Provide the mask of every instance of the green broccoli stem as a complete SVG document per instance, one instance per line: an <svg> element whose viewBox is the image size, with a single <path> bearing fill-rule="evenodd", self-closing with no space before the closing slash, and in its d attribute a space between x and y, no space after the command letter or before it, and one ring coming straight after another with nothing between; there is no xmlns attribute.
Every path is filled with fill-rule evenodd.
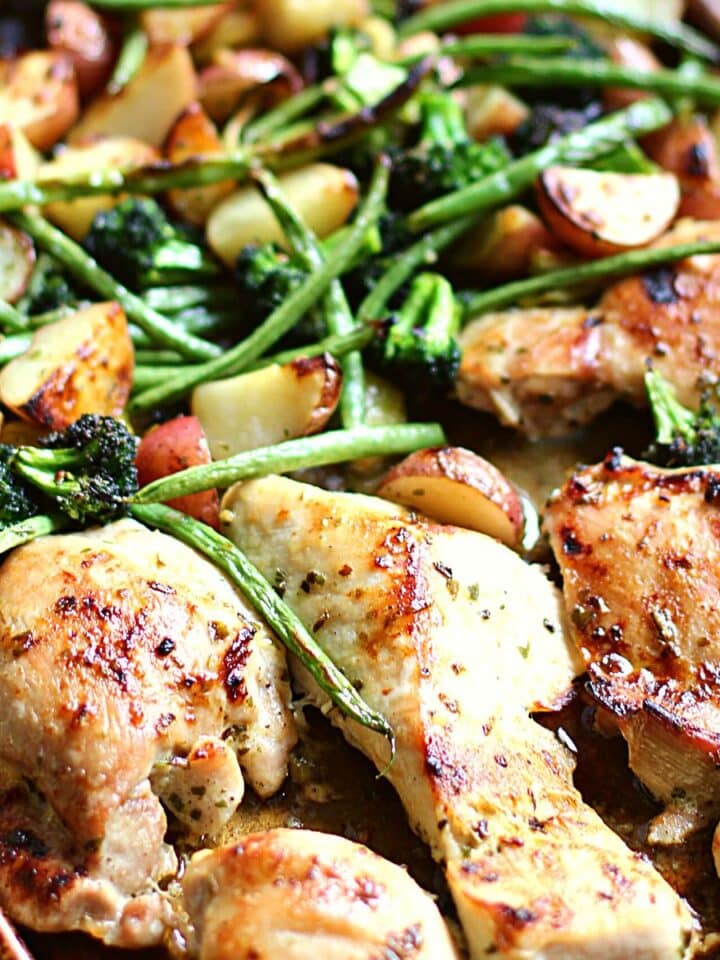
<svg viewBox="0 0 720 960"><path fill-rule="evenodd" d="M653 370L649 370L645 373L644 382L656 429L656 439L659 444L670 445L677 437L681 437L689 446L696 440L695 420L697 415L678 402L674 388L663 376Z"/></svg>
<svg viewBox="0 0 720 960"><path fill-rule="evenodd" d="M435 346L444 346L456 337L460 329L462 313L454 295L452 286L446 278L436 274L433 278L433 282L428 300L428 320L425 326L425 342L431 350Z"/></svg>
<svg viewBox="0 0 720 960"><path fill-rule="evenodd" d="M440 252L452 244L475 223L476 217L462 217L428 233L396 257L369 294L365 298L357 311L357 323L365 324L380 320L384 317L388 303L393 295L419 267L430 265L436 261Z"/></svg>
<svg viewBox="0 0 720 960"><path fill-rule="evenodd" d="M190 360L206 360L217 356L222 352L219 347L184 331L162 315L153 310L139 297L132 293L98 265L96 261L85 252L83 248L39 215L17 211L8 215L9 219L32 237L38 245L55 257L72 275L105 298L117 301L124 309L129 319L133 320L156 344L176 350Z"/></svg>
<svg viewBox="0 0 720 960"><path fill-rule="evenodd" d="M0 531L0 556L16 547L40 537L54 533L66 527L68 521L64 517L57 515L37 515L28 519L3 527Z"/></svg>
<svg viewBox="0 0 720 960"><path fill-rule="evenodd" d="M246 369L291 329L299 320L325 293L334 279L342 274L362 244L370 227L377 222L384 205L389 175L388 159L382 156L376 165L368 193L345 240L336 248L334 256L315 271L258 327L245 339L215 359L199 365L195 369L137 395L130 404L134 411L148 410L182 397L200 383L234 375Z"/></svg>
<svg viewBox="0 0 720 960"><path fill-rule="evenodd" d="M414 232L470 214L485 213L498 206L513 199L530 187L549 165L565 163L575 165L586 163L622 145L626 140L652 131L667 124L672 118L672 112L662 100L653 99L639 101L580 130L571 133L510 163L504 168L465 188L453 192L424 205L409 216L408 225Z"/></svg>
<svg viewBox="0 0 720 960"><path fill-rule="evenodd" d="M570 37L557 37L527 36L520 34L503 35L499 34L474 34L460 39L453 38L442 42L435 52L437 56L452 56L474 58L480 58L502 54L527 54L533 56L556 54L566 52L577 47L577 41ZM393 61L404 66L409 66L422 60L428 53L421 51Z"/></svg>
<svg viewBox="0 0 720 960"><path fill-rule="evenodd" d="M289 363L301 358L309 358L328 353L336 358L340 358L351 352L364 349L374 337L374 331L368 326L354 328L350 333L342 336L329 336L313 344L291 349L263 358L248 368L247 373L275 364L281 365ZM133 377L133 391L140 392L187 371L187 365L176 367L154 366L152 362L152 352L148 352L147 363L138 359L140 353L136 352L136 365ZM0 341L0 358L3 345Z"/></svg>
<svg viewBox="0 0 720 960"><path fill-rule="evenodd" d="M366 457L400 455L427 447L441 445L446 441L442 427L434 423L409 423L373 427L362 426L349 430L339 430L287 441L275 445L242 452L232 457L205 465L189 468L148 484L130 499L135 503L163 502L188 494L215 488L226 488L239 481L275 473L283 473L351 461Z"/></svg>
<svg viewBox="0 0 720 960"><path fill-rule="evenodd" d="M462 80L463 84L485 84L520 85L527 87L585 86L602 88L613 86L650 91L668 97L692 97L697 103L713 106L720 104L720 80L709 74L693 75L679 71L662 69L650 72L619 66L608 61L552 58L526 58L514 57L506 62L478 67L466 72Z"/></svg>
<svg viewBox="0 0 720 960"><path fill-rule="evenodd" d="M107 86L107 92L115 96L122 91L138 73L144 63L149 47L149 39L147 34L133 17L126 21L121 48L114 69Z"/></svg>
<svg viewBox="0 0 720 960"><path fill-rule="evenodd" d="M310 272L322 267L326 259L321 243L287 200L276 178L268 170L258 170L256 180L266 201L270 206L294 252L306 270ZM346 354L341 361L343 380L340 402L340 415L342 426L348 430L364 423L365 408L365 381L362 357L359 351L353 351ZM343 336L351 333L355 326L355 321L340 280L336 278L331 283L324 299L323 314L328 332L332 335Z"/></svg>
<svg viewBox="0 0 720 960"><path fill-rule="evenodd" d="M420 96L421 124L420 144L450 146L468 141L469 137L466 129L462 107L454 98L451 93L444 91L433 91Z"/></svg>
<svg viewBox="0 0 720 960"><path fill-rule="evenodd" d="M423 31L441 32L474 18L497 14L520 12L535 14L554 13L590 17L629 30L647 34L689 53L716 63L720 57L720 49L700 33L682 22L664 22L659 19L647 19L625 11L613 0L455 0L450 2L431 6L410 17L398 26L399 37L407 37Z"/></svg>
<svg viewBox="0 0 720 960"><path fill-rule="evenodd" d="M394 342L401 342L417 328L421 326L434 288L434 278L432 274L427 273L417 275L414 279L408 296L397 313L395 322L392 326L388 335L387 346L391 352Z"/></svg>
<svg viewBox="0 0 720 960"><path fill-rule="evenodd" d="M583 264L512 282L477 294L467 302L464 313L466 320L503 307L516 305L522 301L537 295L608 278L650 270L688 257L720 253L720 241L698 241L659 248L632 250Z"/></svg>
<svg viewBox="0 0 720 960"><path fill-rule="evenodd" d="M0 299L0 329L7 332L14 333L19 333L28 329L29 323L28 319L5 300Z"/></svg>
<svg viewBox="0 0 720 960"><path fill-rule="evenodd" d="M171 535L203 554L224 572L234 586L243 594L259 616L266 622L289 652L298 659L342 714L367 728L378 732L389 740L392 755L395 751L393 730L383 716L369 707L352 684L321 648L295 613L278 595L271 585L238 547L223 535L197 520L165 505L135 505L130 507L130 515L142 523Z"/></svg>

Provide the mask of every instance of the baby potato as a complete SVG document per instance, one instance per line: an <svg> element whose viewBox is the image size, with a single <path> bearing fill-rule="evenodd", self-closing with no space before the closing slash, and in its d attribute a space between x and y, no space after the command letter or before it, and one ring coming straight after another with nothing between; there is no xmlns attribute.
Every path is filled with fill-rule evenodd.
<svg viewBox="0 0 720 960"><path fill-rule="evenodd" d="M498 281L521 276L528 272L531 258L534 252L552 245L553 239L543 222L531 211L521 205L513 204L499 210L472 228L449 253L448 260L453 266L472 271L483 277Z"/></svg>
<svg viewBox="0 0 720 960"><path fill-rule="evenodd" d="M222 155L224 151L223 143L215 126L199 103L195 102L187 107L180 116L169 134L165 147L165 156L171 163L176 164L191 158ZM166 196L170 207L177 216L197 226L203 226L213 208L234 189L235 181L229 180L203 187L169 190Z"/></svg>
<svg viewBox="0 0 720 960"><path fill-rule="evenodd" d="M0 299L10 303L15 303L24 293L29 282L35 263L35 249L31 238L26 234L0 221Z"/></svg>
<svg viewBox="0 0 720 960"><path fill-rule="evenodd" d="M192 50L195 61L202 65L209 63L218 51L225 49L236 49L258 43L261 37L261 31L260 22L257 14L254 10L233 8L223 16L208 34L194 42Z"/></svg>
<svg viewBox="0 0 720 960"><path fill-rule="evenodd" d="M240 452L315 433L323 428L332 415L339 401L342 379L339 365L329 354L309 358L303 358L284 365L273 365L234 377L202 384L195 389L192 396L192 411L202 424L214 459L222 459Z"/></svg>
<svg viewBox="0 0 720 960"><path fill-rule="evenodd" d="M589 257L598 257L646 245L656 239L670 224L677 212L680 201L680 191L677 179L673 174L622 174L555 166L547 169L538 180L537 188L538 206L546 224L561 242Z"/></svg>
<svg viewBox="0 0 720 960"><path fill-rule="evenodd" d="M280 176L280 185L290 202L313 231L321 238L331 234L346 222L356 205L359 192L357 180L351 170L325 163L315 163ZM285 237L269 206L254 186L245 186L230 195L214 209L207 222L207 240L214 252L229 266L233 265L241 249L249 243L275 242L285 246Z"/></svg>
<svg viewBox="0 0 720 960"><path fill-rule="evenodd" d="M108 22L87 4L78 0L50 0L47 6L45 16L46 33L49 47L56 52L66 54L74 65L80 95L84 98L91 96L103 87L110 75L115 57L115 46Z"/></svg>
<svg viewBox="0 0 720 960"><path fill-rule="evenodd" d="M183 9L151 9L141 12L140 23L152 45L172 45L187 46L208 35L228 11L232 9L233 4L225 2L207 6L187 7Z"/></svg>
<svg viewBox="0 0 720 960"><path fill-rule="evenodd" d="M249 92L259 88L271 89L278 95L289 95L302 89L302 80L297 70L287 58L273 51L260 49L220 50L215 53L212 64L203 69L199 76L199 98L210 117L217 123L224 123L231 115L241 101Z"/></svg>
<svg viewBox="0 0 720 960"><path fill-rule="evenodd" d="M509 480L491 463L469 450L459 447L445 447L416 451L390 470L380 484L376 494L384 498L410 507L438 521L485 533L516 549L522 544L524 525L524 511L521 497Z"/></svg>
<svg viewBox="0 0 720 960"><path fill-rule="evenodd" d="M76 145L98 137L133 137L159 149L163 144L178 115L196 98L196 76L190 55L184 47L170 46L151 49L138 73L118 94L105 92L90 103L79 122L70 133L69 142Z"/></svg>
<svg viewBox="0 0 720 960"><path fill-rule="evenodd" d="M79 110L78 87L73 65L67 54L51 51L33 51L13 60L0 62L0 117L4 123L17 127L34 147L44 152L58 142L77 119Z"/></svg>
<svg viewBox="0 0 720 960"><path fill-rule="evenodd" d="M124 312L116 302L107 302L93 305L36 331L26 352L9 363L0 372L0 402L24 419L38 423L51 429L63 429L83 414L90 413L118 416L123 412L130 390L134 361L133 349Z"/></svg>
<svg viewBox="0 0 720 960"><path fill-rule="evenodd" d="M37 171L42 162L42 158L38 151L33 147L20 129L12 124L0 123L0 179L34 179Z"/></svg>
<svg viewBox="0 0 720 960"><path fill-rule="evenodd" d="M107 137L82 146L68 147L59 151L53 160L40 166L36 176L38 180L58 180L102 169L142 166L155 162L160 158L157 150L135 137ZM75 240L82 240L88 232L94 218L100 211L108 209L122 200L122 195L105 195L79 198L66 202L59 201L49 204L44 208L45 215Z"/></svg>
<svg viewBox="0 0 720 960"><path fill-rule="evenodd" d="M530 111L527 105L503 87L482 85L466 88L466 122L468 131L474 140L483 141L494 135L511 136L516 129L529 115Z"/></svg>
<svg viewBox="0 0 720 960"><path fill-rule="evenodd" d="M285 52L296 52L306 46L323 38L332 27L357 26L370 14L368 0L260 0L256 7L260 19L263 36L270 46Z"/></svg>

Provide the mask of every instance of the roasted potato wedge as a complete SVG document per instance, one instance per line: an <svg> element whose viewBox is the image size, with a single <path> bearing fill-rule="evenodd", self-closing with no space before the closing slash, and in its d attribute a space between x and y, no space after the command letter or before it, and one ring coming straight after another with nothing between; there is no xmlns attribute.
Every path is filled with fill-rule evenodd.
<svg viewBox="0 0 720 960"><path fill-rule="evenodd" d="M30 143L40 151L45 151L58 142L77 119L79 108L78 86L73 65L67 54L50 51L33 51L11 61L0 61L0 117L4 123L14 126L23 132Z"/></svg>
<svg viewBox="0 0 720 960"><path fill-rule="evenodd" d="M325 163L315 163L280 176L281 186L288 199L308 225L321 238L329 235L345 223L356 206L359 188L354 174L348 169ZM285 242L283 233L268 205L253 186L245 186L231 194L214 209L207 223L207 240L212 249L229 266L233 265L241 249L248 243Z"/></svg>
<svg viewBox="0 0 720 960"><path fill-rule="evenodd" d="M318 432L329 420L339 401L342 378L339 366L331 356L327 355L297 360L285 365L274 365L234 377L199 385L192 394L192 411L202 424L213 458L221 459L243 451Z"/></svg>
<svg viewBox="0 0 720 960"><path fill-rule="evenodd" d="M52 429L63 429L84 413L121 415L129 395L133 369L133 349L124 312L116 302L107 302L93 305L36 331L27 352L6 365L0 372L0 402L21 417Z"/></svg>
<svg viewBox="0 0 720 960"><path fill-rule="evenodd" d="M165 147L165 157L172 163L176 164L193 157L223 155L224 146L215 126L199 103L195 102L187 107L180 116L170 132ZM235 181L229 180L203 187L171 190L166 194L169 205L177 216L197 226L203 226L213 208L235 188Z"/></svg>
<svg viewBox="0 0 720 960"><path fill-rule="evenodd" d="M143 166L159 159L159 152L141 140L130 137L111 137L81 146L65 148L58 153L54 160L42 165L37 172L37 180L53 180L84 173L91 173L96 170L123 167ZM88 231L96 214L117 204L123 197L107 195L74 199L68 202L56 202L45 206L45 214L75 240L82 240Z"/></svg>
<svg viewBox="0 0 720 960"><path fill-rule="evenodd" d="M50 0L46 8L45 21L48 45L52 50L66 55L74 65L80 96L85 99L93 95L104 86L111 73L116 54L116 46L108 21L88 5L80 0Z"/></svg>
<svg viewBox="0 0 720 960"><path fill-rule="evenodd" d="M41 155L31 144L19 128L11 124L0 123L0 179L33 179L42 161Z"/></svg>
<svg viewBox="0 0 720 960"><path fill-rule="evenodd" d="M343 26L358 26L369 13L369 3L365 0L287 0L264 0L256 8L260 19L263 36L270 46L285 52L297 52L305 46L322 39L331 28Z"/></svg>
<svg viewBox="0 0 720 960"><path fill-rule="evenodd" d="M209 63L218 51L225 49L236 49L255 44L261 39L261 28L259 18L256 12L250 9L238 9L234 8L225 14L209 33L196 41L193 45L193 54L195 61L202 65Z"/></svg>
<svg viewBox="0 0 720 960"><path fill-rule="evenodd" d="M541 220L527 208L514 204L499 210L470 230L450 252L448 259L453 266L475 272L480 276L499 281L523 275L528 271L531 258L536 250L552 246L553 238Z"/></svg>
<svg viewBox="0 0 720 960"><path fill-rule="evenodd" d="M410 507L438 521L482 532L499 540L516 550L522 543L524 526L524 513L522 499L512 484L494 465L473 452L461 447L443 447L418 451L407 457L389 471L378 488L377 494L384 498Z"/></svg>
<svg viewBox="0 0 720 960"><path fill-rule="evenodd" d="M528 106L502 86L471 86L466 89L466 104L465 109L467 129L473 139L483 141L494 135L510 136L530 114Z"/></svg>
<svg viewBox="0 0 720 960"><path fill-rule="evenodd" d="M22 296L26 289L30 279L36 259L34 246L30 236L0 221L0 298L10 303L14 303Z"/></svg>
<svg viewBox="0 0 720 960"><path fill-rule="evenodd" d="M619 174L556 166L547 169L539 178L537 188L538 206L545 222L556 237L568 246L590 257L602 256L646 245L656 239L669 225L678 211L681 196L677 178L671 174Z"/></svg>
<svg viewBox="0 0 720 960"><path fill-rule="evenodd" d="M234 51L225 49L216 52L212 63L201 71L199 78L199 99L214 122L222 123L230 117L242 99L250 92L260 87L272 89L278 97L290 95L302 88L302 80L297 70L287 58L273 51L260 49L246 49Z"/></svg>
<svg viewBox="0 0 720 960"><path fill-rule="evenodd" d="M138 447L136 458L139 485L143 486L157 479L173 474L190 467L211 463L211 456L206 437L199 419L194 416L178 416L150 430L142 439ZM168 505L213 527L218 528L219 498L216 490L212 489L169 500Z"/></svg>
<svg viewBox="0 0 720 960"><path fill-rule="evenodd" d="M178 46L152 48L140 70L125 88L116 94L104 93L89 104L80 121L70 133L69 142L75 146L99 137L133 137L160 149L178 116L196 97L196 75L190 55L185 48Z"/></svg>
<svg viewBox="0 0 720 960"><path fill-rule="evenodd" d="M219 22L233 7L232 3L225 2L206 6L188 7L181 9L152 9L141 12L140 22L152 45L177 45L186 47L209 34Z"/></svg>

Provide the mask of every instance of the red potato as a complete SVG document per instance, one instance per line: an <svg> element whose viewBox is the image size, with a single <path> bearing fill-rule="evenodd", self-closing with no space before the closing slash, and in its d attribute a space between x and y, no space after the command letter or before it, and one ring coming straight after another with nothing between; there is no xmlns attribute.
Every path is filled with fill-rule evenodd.
<svg viewBox="0 0 720 960"><path fill-rule="evenodd" d="M473 452L462 447L442 447L421 450L411 454L390 470L376 491L380 497L408 506L440 522L478 531L500 540L515 550L522 544L524 528L524 511L521 497L509 480L492 464Z"/></svg>
<svg viewBox="0 0 720 960"><path fill-rule="evenodd" d="M678 215L706 219L720 219L720 166L716 139L702 116L678 117L660 131L645 138L642 144L649 156L662 167L678 176L681 187L681 201Z"/></svg>
<svg viewBox="0 0 720 960"><path fill-rule="evenodd" d="M85 99L93 95L103 87L111 74L117 51L112 30L107 20L81 0L50 0L46 9L45 22L48 45L54 51L67 55L74 65L80 96Z"/></svg>
<svg viewBox="0 0 720 960"><path fill-rule="evenodd" d="M303 86L300 74L290 61L276 52L262 49L245 49L236 51L224 49L216 52L212 64L202 70L198 78L199 98L210 117L216 122L222 123L230 117L242 98L251 91L260 88L270 91L276 99L281 99L299 91Z"/></svg>
<svg viewBox="0 0 720 960"><path fill-rule="evenodd" d="M672 174L622 174L555 166L545 170L537 182L537 195L539 210L547 226L562 243L589 257L603 256L646 245L661 235L676 215L681 200L678 179Z"/></svg>
<svg viewBox="0 0 720 960"><path fill-rule="evenodd" d="M207 36L217 25L224 15L232 9L233 3L224 2L205 6L189 7L177 10L167 9L153 9L143 12L140 16L140 22L152 45L176 45L187 46Z"/></svg>
<svg viewBox="0 0 720 960"><path fill-rule="evenodd" d="M204 157L221 155L225 152L223 142L214 124L200 104L196 102L189 105L180 116L170 132L165 147L165 156L171 163L176 164L194 157ZM203 226L213 208L235 188L235 181L227 180L222 182L203 187L170 190L166 195L169 205L177 216L197 226Z"/></svg>
<svg viewBox="0 0 720 960"><path fill-rule="evenodd" d="M607 46L607 53L612 62L618 66L627 67L640 72L654 72L660 68L661 64L647 45L633 38L623 35L612 38ZM603 101L607 110L619 110L638 100L646 98L650 95L643 91L624 88L610 87L603 91Z"/></svg>
<svg viewBox="0 0 720 960"><path fill-rule="evenodd" d="M171 475L187 468L211 463L211 455L200 420L194 416L179 416L149 430L141 440L136 456L139 484L143 486L157 479ZM181 497L168 501L168 505L217 529L219 525L219 501L217 491L213 489Z"/></svg>
<svg viewBox="0 0 720 960"><path fill-rule="evenodd" d="M471 270L480 277L498 281L523 276L528 272L532 256L538 250L554 246L554 239L540 219L525 207L513 204L498 211L472 228L452 249L448 256L449 262L460 269Z"/></svg>
<svg viewBox="0 0 720 960"><path fill-rule="evenodd" d="M212 61L216 53L222 49L236 49L258 44L261 39L261 30L258 16L255 10L234 8L225 14L209 33L196 41L192 46L193 57L198 64L205 65Z"/></svg>
<svg viewBox="0 0 720 960"><path fill-rule="evenodd" d="M34 245L30 237L26 234L0 221L0 298L10 303L15 303L24 293L29 282L36 260Z"/></svg>
<svg viewBox="0 0 720 960"><path fill-rule="evenodd" d="M31 144L39 150L46 151L59 141L76 120L79 112L78 90L74 67L67 55L51 51L34 51L11 61L0 61L0 117L4 123L15 126L23 132Z"/></svg>
<svg viewBox="0 0 720 960"><path fill-rule="evenodd" d="M13 179L33 179L42 161L41 156L29 142L21 130L11 124L0 123L0 180Z"/></svg>

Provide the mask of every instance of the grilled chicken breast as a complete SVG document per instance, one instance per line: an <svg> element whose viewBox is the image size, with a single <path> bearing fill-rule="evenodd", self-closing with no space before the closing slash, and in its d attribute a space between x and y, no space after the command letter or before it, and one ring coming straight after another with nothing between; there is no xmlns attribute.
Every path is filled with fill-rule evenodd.
<svg viewBox="0 0 720 960"><path fill-rule="evenodd" d="M444 922L432 899L398 866L371 852L365 847L338 836L305 830L276 829L248 836L236 845L194 855L183 879L185 904L194 932L190 939L191 955L203 960L374 960L387 957L420 960L456 960L457 955Z"/></svg>
<svg viewBox="0 0 720 960"><path fill-rule="evenodd" d="M590 420L620 397L642 406L646 403L643 379L648 360L676 387L680 401L694 407L704 386L717 380L720 370L720 255L691 258L642 276L625 279L611 286L595 307L554 307L512 310L486 315L469 324L461 335L462 360L457 383L458 398L470 406L494 412L504 424L523 430L532 436L559 435ZM720 222L682 221L656 245L720 238Z"/></svg>
<svg viewBox="0 0 720 960"><path fill-rule="evenodd" d="M155 885L175 872L175 854L164 841L166 819L161 799L190 830L211 831L232 814L243 794L243 774L262 796L275 792L285 777L287 756L295 740L282 653L230 584L210 563L174 539L127 520L94 531L39 539L14 551L0 567L0 762L3 788L0 803L0 903L15 920L39 930L82 929L115 945L135 946L159 941L170 911Z"/></svg>
<svg viewBox="0 0 720 960"><path fill-rule="evenodd" d="M550 733L529 718L528 711L549 708L565 696L580 665L566 640L558 593L539 568L527 565L512 551L482 534L433 524L376 498L328 492L283 478L269 477L231 488L223 503L227 532L273 581L284 584L284 596L369 703L390 719L397 738L397 756L386 774L400 795L411 823L443 865L473 957L546 958L676 958L683 955L690 936L691 919L683 903L647 862L633 854L582 800L572 785L573 755ZM383 738L331 712L332 718L381 771L388 766L387 746ZM296 667L296 677L324 711L330 705L304 672Z"/></svg>
<svg viewBox="0 0 720 960"><path fill-rule="evenodd" d="M669 807L650 832L653 842L680 840L691 829L720 814L720 639L720 471L716 468L666 470L612 454L603 463L580 470L549 500L544 522L563 575L565 599L577 645L586 660L592 694L614 717L628 744L632 771Z"/></svg>

